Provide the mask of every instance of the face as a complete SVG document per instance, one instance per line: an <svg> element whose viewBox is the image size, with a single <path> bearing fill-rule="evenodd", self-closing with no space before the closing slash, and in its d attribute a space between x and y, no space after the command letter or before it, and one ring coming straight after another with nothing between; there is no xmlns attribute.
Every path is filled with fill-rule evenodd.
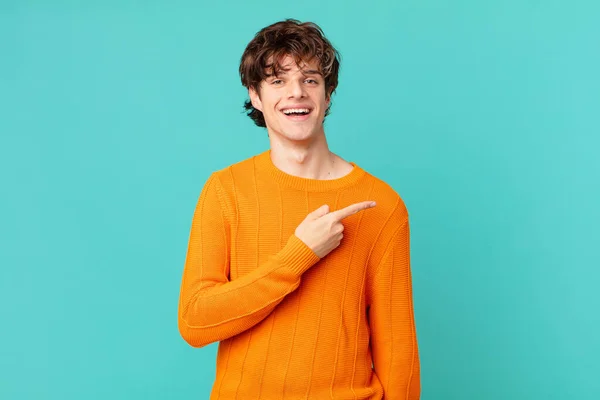
<svg viewBox="0 0 600 400"><path fill-rule="evenodd" d="M309 140L323 133L323 122L326 110L330 102L330 97L326 90L324 80L319 71L317 61L312 61L298 66L292 57L288 56L282 60L282 66L284 70L277 75L270 76L262 81L258 93L252 89L249 89L249 95L253 106L263 113L268 130L271 135L278 135L289 140L298 141Z"/></svg>

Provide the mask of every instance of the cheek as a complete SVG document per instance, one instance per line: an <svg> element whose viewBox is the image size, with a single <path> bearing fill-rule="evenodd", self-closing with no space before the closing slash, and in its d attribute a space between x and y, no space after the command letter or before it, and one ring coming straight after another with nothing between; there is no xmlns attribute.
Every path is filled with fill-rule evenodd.
<svg viewBox="0 0 600 400"><path fill-rule="evenodd" d="M276 113L277 111L277 100L272 98L266 97L264 97L262 102L264 110L271 113Z"/></svg>
<svg viewBox="0 0 600 400"><path fill-rule="evenodd" d="M329 99L327 97L325 92L324 91L320 91L315 97L321 100L321 104L327 107L329 103Z"/></svg>

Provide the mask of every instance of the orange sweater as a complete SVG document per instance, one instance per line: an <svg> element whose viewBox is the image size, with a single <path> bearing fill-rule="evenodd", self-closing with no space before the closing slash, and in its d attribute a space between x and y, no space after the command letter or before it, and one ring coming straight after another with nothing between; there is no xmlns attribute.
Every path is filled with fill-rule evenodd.
<svg viewBox="0 0 600 400"><path fill-rule="evenodd" d="M353 163L354 169L346 176L331 180L306 179L286 174L273 165L269 150L211 174L201 192L193 217L180 294L178 324L181 335L191 346L200 347L219 341L215 381L210 398L223 400L236 399L357 399L414 400L420 397L420 369L412 300L408 214L404 202L391 187ZM321 259L293 233L308 213L327 203L332 211L363 200L375 200L378 205L344 219L344 236L339 247Z"/></svg>

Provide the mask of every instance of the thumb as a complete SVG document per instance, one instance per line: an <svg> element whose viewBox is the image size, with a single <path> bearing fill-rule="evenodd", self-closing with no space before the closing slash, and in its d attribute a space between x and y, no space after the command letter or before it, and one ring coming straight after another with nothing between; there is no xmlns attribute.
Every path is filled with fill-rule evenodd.
<svg viewBox="0 0 600 400"><path fill-rule="evenodd" d="M325 215L329 212L329 206L326 204L320 207L312 212L311 215L314 219L319 218Z"/></svg>

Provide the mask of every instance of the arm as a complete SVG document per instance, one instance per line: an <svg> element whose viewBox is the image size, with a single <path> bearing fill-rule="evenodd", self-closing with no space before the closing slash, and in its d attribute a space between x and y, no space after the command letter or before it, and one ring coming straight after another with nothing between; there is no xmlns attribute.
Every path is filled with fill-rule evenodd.
<svg viewBox="0 0 600 400"><path fill-rule="evenodd" d="M273 254L264 264L258 266L252 272L229 282L229 252L231 238L227 221L223 212L219 198L220 183L214 173L207 181L201 192L193 217L182 280L178 310L178 325L181 336L192 346L199 347L234 336L250 328L265 318L283 299L286 295L294 291L299 285L302 273L319 261L319 257L295 235L291 235L286 244L277 254Z"/></svg>
<svg viewBox="0 0 600 400"><path fill-rule="evenodd" d="M396 231L389 244L380 263L372 284L372 298L369 310L369 321L371 328L371 341L374 369L384 388L384 400L391 400L401 399L416 400L420 399L420 367L413 307L411 275L410 266L410 236L408 218Z"/></svg>

